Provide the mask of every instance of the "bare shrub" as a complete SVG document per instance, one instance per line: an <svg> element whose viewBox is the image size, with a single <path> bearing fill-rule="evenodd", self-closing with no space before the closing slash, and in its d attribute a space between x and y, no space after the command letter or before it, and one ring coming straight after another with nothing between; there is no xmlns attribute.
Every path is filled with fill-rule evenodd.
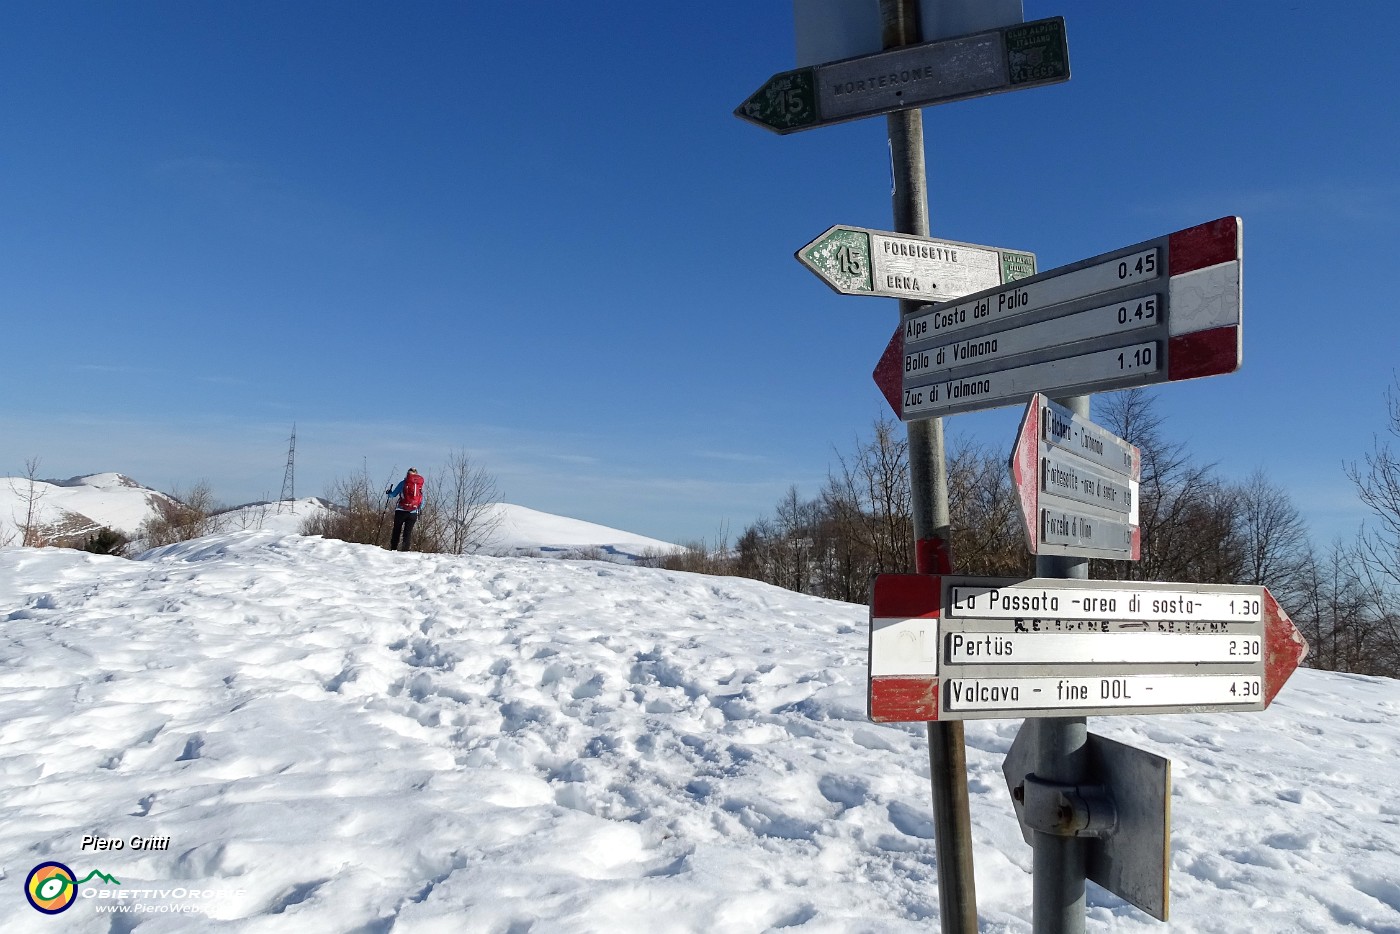
<svg viewBox="0 0 1400 934"><path fill-rule="evenodd" d="M127 536L109 527L103 527L87 537L80 550L95 554L119 556L124 555L130 540Z"/></svg>
<svg viewBox="0 0 1400 934"><path fill-rule="evenodd" d="M331 508L311 516L302 522L300 530L302 534L363 544L382 545L386 542L386 521L392 504L381 492L387 484L376 485L371 482L366 466L361 471L346 478L334 480L326 497L332 503Z"/></svg>
<svg viewBox="0 0 1400 934"><path fill-rule="evenodd" d="M491 541L501 520L495 508L496 490L494 477L464 451L453 450L441 470L425 473L424 501L411 537L412 552L460 554L483 550ZM326 496L333 508L302 522L301 533L363 544L387 545L394 502L382 493L396 482L391 479L381 484L372 484L366 466L361 471L345 479L335 481ZM397 468L389 474L391 478L398 474Z"/></svg>
<svg viewBox="0 0 1400 934"><path fill-rule="evenodd" d="M177 487L173 489L168 499L159 500L156 514L143 522L138 536L147 548L153 548L190 540L220 531L221 525L216 515L222 508L215 502L210 485L201 479L186 494Z"/></svg>
<svg viewBox="0 0 1400 934"><path fill-rule="evenodd" d="M719 575L728 575L734 573L734 557L730 550L727 524L721 524L714 545L708 545L705 539L684 543L679 551L665 551L655 548L645 549L636 562L640 565L668 570Z"/></svg>
<svg viewBox="0 0 1400 934"><path fill-rule="evenodd" d="M610 560L608 555L599 545L588 545L571 548L562 556L568 560L578 560L601 561Z"/></svg>

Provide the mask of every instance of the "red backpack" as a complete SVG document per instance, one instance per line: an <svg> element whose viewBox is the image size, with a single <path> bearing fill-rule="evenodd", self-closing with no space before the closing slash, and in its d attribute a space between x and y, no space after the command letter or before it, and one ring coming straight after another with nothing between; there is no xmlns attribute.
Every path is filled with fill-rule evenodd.
<svg viewBox="0 0 1400 934"><path fill-rule="evenodd" d="M398 505L398 509L409 510L416 510L423 504L423 487L424 483L422 475L413 472L405 477Z"/></svg>

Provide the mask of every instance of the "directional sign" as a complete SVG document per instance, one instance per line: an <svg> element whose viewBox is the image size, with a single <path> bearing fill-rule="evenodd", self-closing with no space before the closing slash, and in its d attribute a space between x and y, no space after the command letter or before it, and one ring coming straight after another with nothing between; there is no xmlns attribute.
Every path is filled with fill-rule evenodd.
<svg viewBox="0 0 1400 934"><path fill-rule="evenodd" d="M774 76L735 110L736 116L782 134L871 116L1065 81L1071 77L1063 18L1055 17L897 49L781 73Z"/></svg>
<svg viewBox="0 0 1400 934"><path fill-rule="evenodd" d="M1105 391L1234 372L1242 362L1241 223L1238 217L1227 217L936 306L906 318L892 340L902 357L902 380L897 395L880 386L902 419L911 420L1020 403L1038 391L1060 396Z"/></svg>
<svg viewBox="0 0 1400 934"><path fill-rule="evenodd" d="M1308 645L1266 588L1258 586L1042 579L1006 580L925 575L879 575L872 588L869 663L869 716L879 722L1263 710L1306 655Z"/></svg>
<svg viewBox="0 0 1400 934"><path fill-rule="evenodd" d="M1037 393L1026 408L1009 463L1022 514L1030 553L1139 560L1138 494L1141 457L1137 448Z"/></svg>
<svg viewBox="0 0 1400 934"><path fill-rule="evenodd" d="M797 259L836 291L843 294L905 299L929 303L949 301L1035 274L1035 257L1032 253L846 226L834 226L795 253Z"/></svg>

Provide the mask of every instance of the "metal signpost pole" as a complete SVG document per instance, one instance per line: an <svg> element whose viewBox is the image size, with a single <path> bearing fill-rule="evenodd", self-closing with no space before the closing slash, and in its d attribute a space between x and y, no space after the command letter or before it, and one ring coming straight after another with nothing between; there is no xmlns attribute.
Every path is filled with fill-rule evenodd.
<svg viewBox="0 0 1400 934"><path fill-rule="evenodd" d="M928 729L941 925L942 934L975 934L977 925L964 734L961 722L929 722ZM942 418L906 422L917 572L927 574L950 573L950 526ZM887 115L893 188L892 197L895 231L927 237L930 231L928 213L921 110L911 109ZM917 0L880 0L883 46L888 49L920 41ZM900 300L901 321L921 308L919 302Z"/></svg>
<svg viewBox="0 0 1400 934"><path fill-rule="evenodd" d="M1045 833L1033 830L1033 934L1083 934L1085 929L1086 891L1086 841L1082 838ZM1027 719L1022 728L1032 730L1035 741L1034 774L1042 780L1078 786L1086 783L1090 777L1087 759L1087 723L1084 717ZM1037 577L1067 579L1088 579L1088 558L1041 554L1036 557ZM1090 416L1090 395L1079 395L1053 400L1087 422Z"/></svg>

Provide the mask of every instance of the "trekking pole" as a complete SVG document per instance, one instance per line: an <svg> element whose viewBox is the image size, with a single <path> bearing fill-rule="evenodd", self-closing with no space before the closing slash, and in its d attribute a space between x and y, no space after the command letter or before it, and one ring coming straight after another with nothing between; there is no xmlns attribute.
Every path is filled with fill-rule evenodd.
<svg viewBox="0 0 1400 934"><path fill-rule="evenodd" d="M390 504L390 496L385 493L385 503L378 526L375 543L378 547L383 547L383 536L384 524Z"/></svg>

